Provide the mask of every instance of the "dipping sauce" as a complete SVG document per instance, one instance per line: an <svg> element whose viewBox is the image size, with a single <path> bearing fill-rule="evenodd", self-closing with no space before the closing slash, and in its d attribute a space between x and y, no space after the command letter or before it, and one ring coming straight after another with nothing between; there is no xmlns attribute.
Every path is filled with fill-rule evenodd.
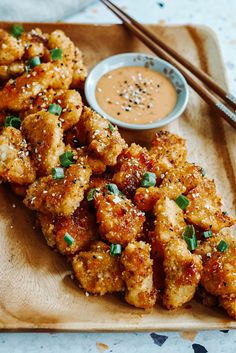
<svg viewBox="0 0 236 353"><path fill-rule="evenodd" d="M128 66L113 70L101 77L96 86L96 99L101 108L108 114L113 117L127 123L142 124L152 123L165 117L172 111L175 106L177 99L177 94L175 88L170 80L160 73L145 67Z"/></svg>

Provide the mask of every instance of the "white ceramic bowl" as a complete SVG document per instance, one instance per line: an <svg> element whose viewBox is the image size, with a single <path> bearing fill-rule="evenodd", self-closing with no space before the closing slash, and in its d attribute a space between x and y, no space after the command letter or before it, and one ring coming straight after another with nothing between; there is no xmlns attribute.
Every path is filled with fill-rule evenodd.
<svg viewBox="0 0 236 353"><path fill-rule="evenodd" d="M143 130L153 129L163 127L179 117L185 109L189 98L189 90L185 79L181 73L173 66L167 62L155 56L138 53L123 53L125 54L120 54L109 57L97 64L90 72L85 83L85 92L86 98L89 104L93 109L116 125L126 129ZM175 106L171 113L163 119L147 124L132 124L121 121L111 116L101 109L96 99L96 86L99 80L102 76L110 71L125 66L144 66L161 73L169 79L175 87L177 94L177 101Z"/></svg>

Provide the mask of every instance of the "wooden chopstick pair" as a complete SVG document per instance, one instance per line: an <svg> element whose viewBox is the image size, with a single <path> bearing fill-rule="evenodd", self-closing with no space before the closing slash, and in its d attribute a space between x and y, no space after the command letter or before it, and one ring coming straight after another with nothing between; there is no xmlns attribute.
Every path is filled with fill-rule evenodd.
<svg viewBox="0 0 236 353"><path fill-rule="evenodd" d="M129 29L149 48L156 54L163 59L167 61L177 68L183 75L190 86L224 119L232 126L236 129L236 116L235 112L236 108L236 98L231 93L227 92L221 87L208 75L203 71L195 66L166 44L164 43L158 38L148 29L143 25L138 22L109 0L100 0L105 5L122 20L125 26ZM196 80L196 77L201 80L204 84L214 92L209 91L206 87ZM216 93L216 96L212 93Z"/></svg>

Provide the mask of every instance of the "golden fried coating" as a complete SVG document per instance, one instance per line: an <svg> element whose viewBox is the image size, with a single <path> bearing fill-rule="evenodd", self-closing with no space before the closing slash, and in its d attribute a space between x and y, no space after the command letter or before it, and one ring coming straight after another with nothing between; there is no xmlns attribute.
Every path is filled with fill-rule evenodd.
<svg viewBox="0 0 236 353"><path fill-rule="evenodd" d="M87 76L87 70L83 63L83 60L81 50L80 52L79 48L75 47L75 57L73 63L73 76L71 86L71 88L80 89L82 89L84 85L84 82Z"/></svg>
<svg viewBox="0 0 236 353"><path fill-rule="evenodd" d="M76 150L78 157L84 158L84 159L89 166L91 167L93 174L101 174L105 172L106 168L106 164L93 153L90 151L89 151L87 147L80 147L82 148L77 148Z"/></svg>
<svg viewBox="0 0 236 353"><path fill-rule="evenodd" d="M110 166L114 166L117 162L117 158L126 146L125 141L121 137L116 126L112 126L109 121L105 119L98 114L85 106L79 123L79 139L83 144L87 144L90 151L96 154L106 165Z"/></svg>
<svg viewBox="0 0 236 353"><path fill-rule="evenodd" d="M193 254L188 250L186 242L182 239L174 238L166 244L164 248L164 263L163 263L165 275L165 286L163 298L163 305L168 309L173 309L177 308L181 306L192 299L194 295L201 277L202 267L201 258L197 255Z"/></svg>
<svg viewBox="0 0 236 353"><path fill-rule="evenodd" d="M7 181L11 183L15 183L21 185L26 185L32 183L35 179L36 176L34 167L29 157L29 153L27 149L27 144L19 130L12 127L4 127L0 135L0 179L3 181Z"/></svg>
<svg viewBox="0 0 236 353"><path fill-rule="evenodd" d="M201 283L208 292L214 295L218 295L222 296L236 294L236 240L231 234L225 234L221 235L214 236L201 243L195 251L195 253L201 255L204 264L203 271L201 279ZM218 244L223 240L228 244L228 248L224 252L218 251Z"/></svg>
<svg viewBox="0 0 236 353"><path fill-rule="evenodd" d="M30 155L33 160L39 176L49 175L52 168L57 166L60 164L59 160L59 156L64 153L65 147L63 141L63 131L59 123L58 117L48 112L43 111L39 111L39 112L28 116L23 120L22 125L22 132L25 137L31 148L31 152Z"/></svg>
<svg viewBox="0 0 236 353"><path fill-rule="evenodd" d="M185 217L189 222L198 226L206 230L210 229L214 232L219 232L222 228L229 227L236 223L236 219L234 219L226 214L226 213L221 211L221 199L216 193L216 189L214 181L206 178L203 178L202 182L188 193L187 196L190 202L189 206L186 208Z"/></svg>
<svg viewBox="0 0 236 353"><path fill-rule="evenodd" d="M14 78L24 73L25 71L25 66L23 62L24 61L16 61L8 65L0 65L0 79L1 81L5 81L11 78Z"/></svg>
<svg viewBox="0 0 236 353"><path fill-rule="evenodd" d="M0 54L0 65L8 65L12 63L17 60L21 59L24 53L24 47L20 40L18 40L2 29L0 29L0 49L1 47Z"/></svg>
<svg viewBox="0 0 236 353"><path fill-rule="evenodd" d="M94 215L89 208L87 201L82 201L81 205L79 206L71 216L55 216L38 213L38 218L44 235L47 241L48 245L53 247L56 246L60 253L64 255L74 254L80 251L88 248L91 243L97 239L96 224ZM66 233L69 233L74 240L72 245L68 245L64 239Z"/></svg>
<svg viewBox="0 0 236 353"><path fill-rule="evenodd" d="M158 200L154 208L154 212L156 219L155 227L155 231L154 235L156 239L158 250L158 255L162 257L163 255L163 250L166 245L175 238L178 238L183 232L186 226L184 219L183 211L179 207L174 201L165 197Z"/></svg>
<svg viewBox="0 0 236 353"><path fill-rule="evenodd" d="M72 264L75 276L82 288L89 293L103 295L107 293L114 292L121 292L124 288L124 283L122 279L122 269L119 258L115 256L110 255L110 247L106 244L100 241L94 243L91 247L89 251L85 252L81 252L73 258Z"/></svg>
<svg viewBox="0 0 236 353"><path fill-rule="evenodd" d="M229 316L236 320L236 294L229 296L224 296L220 297L220 304L227 312Z"/></svg>
<svg viewBox="0 0 236 353"><path fill-rule="evenodd" d="M28 32L23 32L21 35L20 40L24 47L24 59L28 60L32 58L37 56L42 57L44 54L46 49L45 46L47 43L47 38L48 36L42 33L42 32L39 28L35 28Z"/></svg>
<svg viewBox="0 0 236 353"><path fill-rule="evenodd" d="M145 218L144 214L135 206L133 205L131 201L124 196L120 195L115 195L105 191L96 193L94 199L95 208L96 208L97 221L99 224L99 230L101 235L107 240L112 243L125 245L139 236L142 231L143 225Z"/></svg>
<svg viewBox="0 0 236 353"><path fill-rule="evenodd" d="M67 130L77 123L80 119L82 111L82 100L81 96L78 91L72 90L67 90L66 92L59 96L55 99L55 103L61 106L62 110L62 114L61 114L59 119L62 124L62 129Z"/></svg>
<svg viewBox="0 0 236 353"><path fill-rule="evenodd" d="M135 193L134 200L135 203L140 210L147 212L152 211L157 201L161 196L160 192L158 187L147 187L149 188L144 187L140 187L138 188L137 188Z"/></svg>
<svg viewBox="0 0 236 353"><path fill-rule="evenodd" d="M125 298L128 303L135 306L135 307L147 309L147 308L151 308L155 305L156 299L156 291L153 284L153 262L150 256L151 249L150 245L142 241L135 241L128 244L122 253L121 258L121 263L123 264L124 268L122 275L127 287Z"/></svg>
<svg viewBox="0 0 236 353"><path fill-rule="evenodd" d="M26 197L24 200L25 205L31 209L39 211L43 213L50 213L58 215L71 215L78 207L83 199L85 190L89 187L89 179L91 175L91 168L87 165L83 164L78 161L78 163L72 165L68 168L64 170L64 179L53 179L52 175L39 178L28 188Z"/></svg>
<svg viewBox="0 0 236 353"><path fill-rule="evenodd" d="M184 139L178 136L167 131L161 131L156 133L154 138L152 142L152 146L149 152L151 156L155 161L155 172L158 177L161 178L163 174L173 167L173 166L177 166L185 162L187 154L186 143Z"/></svg>
<svg viewBox="0 0 236 353"><path fill-rule="evenodd" d="M119 155L118 162L116 168L116 173L114 174L113 181L120 189L123 192L128 196L133 196L135 191L139 186L145 172L152 171L153 164L146 148L144 148L132 142L131 146L124 150L120 156Z"/></svg>
<svg viewBox="0 0 236 353"><path fill-rule="evenodd" d="M47 46L51 49L60 48L62 51L62 60L67 67L71 69L72 69L73 65L73 62L75 58L75 49L74 44L70 39L70 38L66 36L64 32L60 30L56 30L49 34Z"/></svg>

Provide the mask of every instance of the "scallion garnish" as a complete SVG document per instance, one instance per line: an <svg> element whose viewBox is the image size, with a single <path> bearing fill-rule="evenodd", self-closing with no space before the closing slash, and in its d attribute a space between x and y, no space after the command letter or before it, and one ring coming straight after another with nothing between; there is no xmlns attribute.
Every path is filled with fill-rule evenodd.
<svg viewBox="0 0 236 353"><path fill-rule="evenodd" d="M62 58L62 50L59 48L54 48L56 49L52 49L51 52L51 59L54 60L61 60Z"/></svg>
<svg viewBox="0 0 236 353"><path fill-rule="evenodd" d="M11 35L15 37L15 38L19 38L24 31L24 29L22 25L18 24L14 24L10 29L10 31Z"/></svg>
<svg viewBox="0 0 236 353"><path fill-rule="evenodd" d="M62 111L62 107L61 109L60 105L54 104L50 104L48 110L50 113L55 115L60 116Z"/></svg>
<svg viewBox="0 0 236 353"><path fill-rule="evenodd" d="M141 182L141 186L144 187L148 187L155 186L156 182L156 174L151 172L146 172L143 177L143 178Z"/></svg>
<svg viewBox="0 0 236 353"><path fill-rule="evenodd" d="M70 234L66 232L64 236L64 241L70 246L74 243L74 239Z"/></svg>
<svg viewBox="0 0 236 353"><path fill-rule="evenodd" d="M201 170L202 176L205 176L206 175L206 171L205 168L202 167Z"/></svg>
<svg viewBox="0 0 236 353"><path fill-rule="evenodd" d="M223 240L221 240L217 246L217 250L219 250L221 252L225 252L226 251L228 247L228 243Z"/></svg>
<svg viewBox="0 0 236 353"><path fill-rule="evenodd" d="M186 209L186 208L189 204L190 203L187 197L183 196L185 195L181 195L177 197L175 201L179 207L183 210Z"/></svg>
<svg viewBox="0 0 236 353"><path fill-rule="evenodd" d="M110 247L110 254L113 256L117 256L121 254L122 249L120 244L111 244Z"/></svg>
<svg viewBox="0 0 236 353"><path fill-rule="evenodd" d="M87 195L87 201L89 201L89 202L93 200L94 198L95 193L100 191L98 190L100 189L95 188L91 188L93 189L90 189Z"/></svg>
<svg viewBox="0 0 236 353"><path fill-rule="evenodd" d="M108 127L111 132L113 132L114 128L112 124L110 123L109 122Z"/></svg>
<svg viewBox="0 0 236 353"><path fill-rule="evenodd" d="M192 251L196 249L197 247L197 240L194 227L193 225L187 225L182 235L183 238L187 244L189 250Z"/></svg>
<svg viewBox="0 0 236 353"><path fill-rule="evenodd" d="M21 121L19 117L13 116L7 116L5 119L4 126L6 127L10 126L15 128L18 129L19 129L21 125Z"/></svg>
<svg viewBox="0 0 236 353"><path fill-rule="evenodd" d="M55 167L57 168L52 168L52 175L53 179L63 179L64 177L64 169L59 167Z"/></svg>
<svg viewBox="0 0 236 353"><path fill-rule="evenodd" d="M33 58L29 60L28 65L29 63L30 68L33 68L41 64L40 58L36 56L37 57L33 57Z"/></svg>
<svg viewBox="0 0 236 353"><path fill-rule="evenodd" d="M68 151L64 153L59 157L59 158L61 166L64 167L68 167L73 164L75 163L74 158L73 152L72 151Z"/></svg>
<svg viewBox="0 0 236 353"><path fill-rule="evenodd" d="M205 230L202 234L205 239L212 237L212 231L210 230L206 231Z"/></svg>
<svg viewBox="0 0 236 353"><path fill-rule="evenodd" d="M120 192L116 184L110 183L112 184L107 184L106 186L109 192L115 195L119 195L120 193Z"/></svg>

